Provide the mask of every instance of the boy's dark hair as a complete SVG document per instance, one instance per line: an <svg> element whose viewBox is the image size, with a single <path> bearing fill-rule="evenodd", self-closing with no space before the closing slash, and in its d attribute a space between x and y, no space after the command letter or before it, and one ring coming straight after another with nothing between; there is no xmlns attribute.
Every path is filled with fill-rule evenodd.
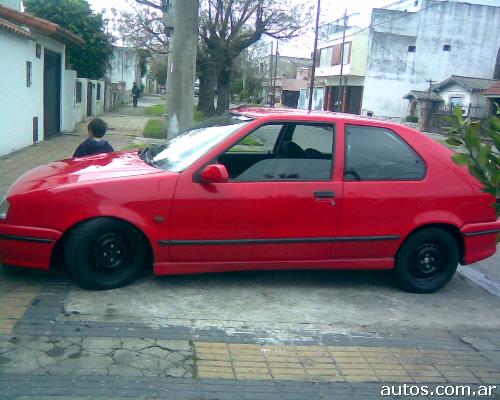
<svg viewBox="0 0 500 400"><path fill-rule="evenodd" d="M102 138L105 134L107 129L107 125L106 124L102 119L98 118L94 118L88 125L88 129L92 132L93 136L97 137L98 138Z"/></svg>

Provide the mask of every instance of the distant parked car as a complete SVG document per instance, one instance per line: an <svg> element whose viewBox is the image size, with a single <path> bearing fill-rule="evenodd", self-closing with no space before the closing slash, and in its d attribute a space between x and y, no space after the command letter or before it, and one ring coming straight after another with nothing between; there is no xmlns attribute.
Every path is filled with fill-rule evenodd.
<svg viewBox="0 0 500 400"><path fill-rule="evenodd" d="M432 292L444 286L453 277L458 263L469 264L494 255L500 224L493 209L494 197L481 191L481 184L463 168L452 163L450 150L417 131L398 124L350 115L284 109L240 108L207 122L163 144L138 152L120 152L59 161L38 167L26 173L12 185L0 207L0 257L3 264L48 270L55 253L60 251L75 280L85 288L106 289L119 287L131 281L140 270L152 264L155 275L182 274L259 269L393 269L404 289L415 292Z"/></svg>
<svg viewBox="0 0 500 400"><path fill-rule="evenodd" d="M198 96L199 94L199 80L198 78L195 82L195 86L194 91L195 96Z"/></svg>

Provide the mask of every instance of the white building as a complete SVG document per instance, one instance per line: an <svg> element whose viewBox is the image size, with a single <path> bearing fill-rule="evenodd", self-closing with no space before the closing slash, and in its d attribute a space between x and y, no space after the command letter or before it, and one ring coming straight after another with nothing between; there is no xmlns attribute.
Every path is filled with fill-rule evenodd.
<svg viewBox="0 0 500 400"><path fill-rule="evenodd" d="M500 0L413 0L400 0L386 7L373 10L370 26L365 28L356 22L356 15L347 16L342 63L341 57L344 28L343 18L323 25L316 74L318 78L315 90L316 106L326 110L340 110L340 102L342 98L342 111L352 113L399 119L406 117L409 104L402 98L412 90L428 91L430 79L435 83L443 81L453 75L468 76L487 79L498 78L493 75L499 54L500 36ZM341 68L343 79L340 83Z"/></svg>
<svg viewBox="0 0 500 400"><path fill-rule="evenodd" d="M141 75L141 59L140 52L141 50L135 47L123 47L113 46L113 54L109 61L109 65L106 73L106 77L108 81L119 84L122 90L126 91L130 98L130 92L135 81L138 85L142 82Z"/></svg>
<svg viewBox="0 0 500 400"><path fill-rule="evenodd" d="M500 41L500 8L498 0L468 1L415 0L414 2L404 1L395 3L392 7L373 10L371 23L367 70L364 82L362 113L391 118L401 118L406 116L407 104L402 98L412 90L428 90L430 79L434 83L443 81L452 75L467 76L489 79L493 79Z"/></svg>
<svg viewBox="0 0 500 400"><path fill-rule="evenodd" d="M70 43L82 46L85 42L76 35L54 23L21 12L20 1L10 0L0 0L0 75L2 79L2 96L0 96L0 156L45 139L60 132L70 131L74 130L74 99L76 72L65 68L65 44Z"/></svg>

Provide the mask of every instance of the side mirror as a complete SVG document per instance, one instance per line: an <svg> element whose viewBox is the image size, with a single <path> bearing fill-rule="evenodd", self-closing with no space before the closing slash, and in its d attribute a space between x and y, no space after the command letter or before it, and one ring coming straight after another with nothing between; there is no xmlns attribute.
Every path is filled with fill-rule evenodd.
<svg viewBox="0 0 500 400"><path fill-rule="evenodd" d="M221 164L212 164L205 167L201 172L199 176L202 183L221 183L228 182L229 178L228 172L225 166Z"/></svg>

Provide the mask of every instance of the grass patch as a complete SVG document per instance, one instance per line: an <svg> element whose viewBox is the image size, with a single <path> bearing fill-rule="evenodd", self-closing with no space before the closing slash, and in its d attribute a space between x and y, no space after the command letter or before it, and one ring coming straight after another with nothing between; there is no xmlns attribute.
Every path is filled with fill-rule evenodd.
<svg viewBox="0 0 500 400"><path fill-rule="evenodd" d="M142 149L144 149L152 145L145 143L131 143L121 149L121 151L144 150Z"/></svg>
<svg viewBox="0 0 500 400"><path fill-rule="evenodd" d="M204 120L208 118L200 111L196 109L196 106L193 111L193 121L196 123L202 122Z"/></svg>
<svg viewBox="0 0 500 400"><path fill-rule="evenodd" d="M143 132L143 136L149 138L161 139L165 139L166 137L165 130L165 126L163 120L157 119L151 119L153 120L149 120L145 127Z"/></svg>
<svg viewBox="0 0 500 400"><path fill-rule="evenodd" d="M166 114L166 108L165 104L156 104L145 109L145 115L148 116L163 117L164 114ZM193 120L197 123L207 119L207 117L201 112L197 110L195 105L193 112Z"/></svg>
<svg viewBox="0 0 500 400"><path fill-rule="evenodd" d="M166 112L166 108L165 104L156 104L145 109L145 115L150 116L155 116L162 117Z"/></svg>

